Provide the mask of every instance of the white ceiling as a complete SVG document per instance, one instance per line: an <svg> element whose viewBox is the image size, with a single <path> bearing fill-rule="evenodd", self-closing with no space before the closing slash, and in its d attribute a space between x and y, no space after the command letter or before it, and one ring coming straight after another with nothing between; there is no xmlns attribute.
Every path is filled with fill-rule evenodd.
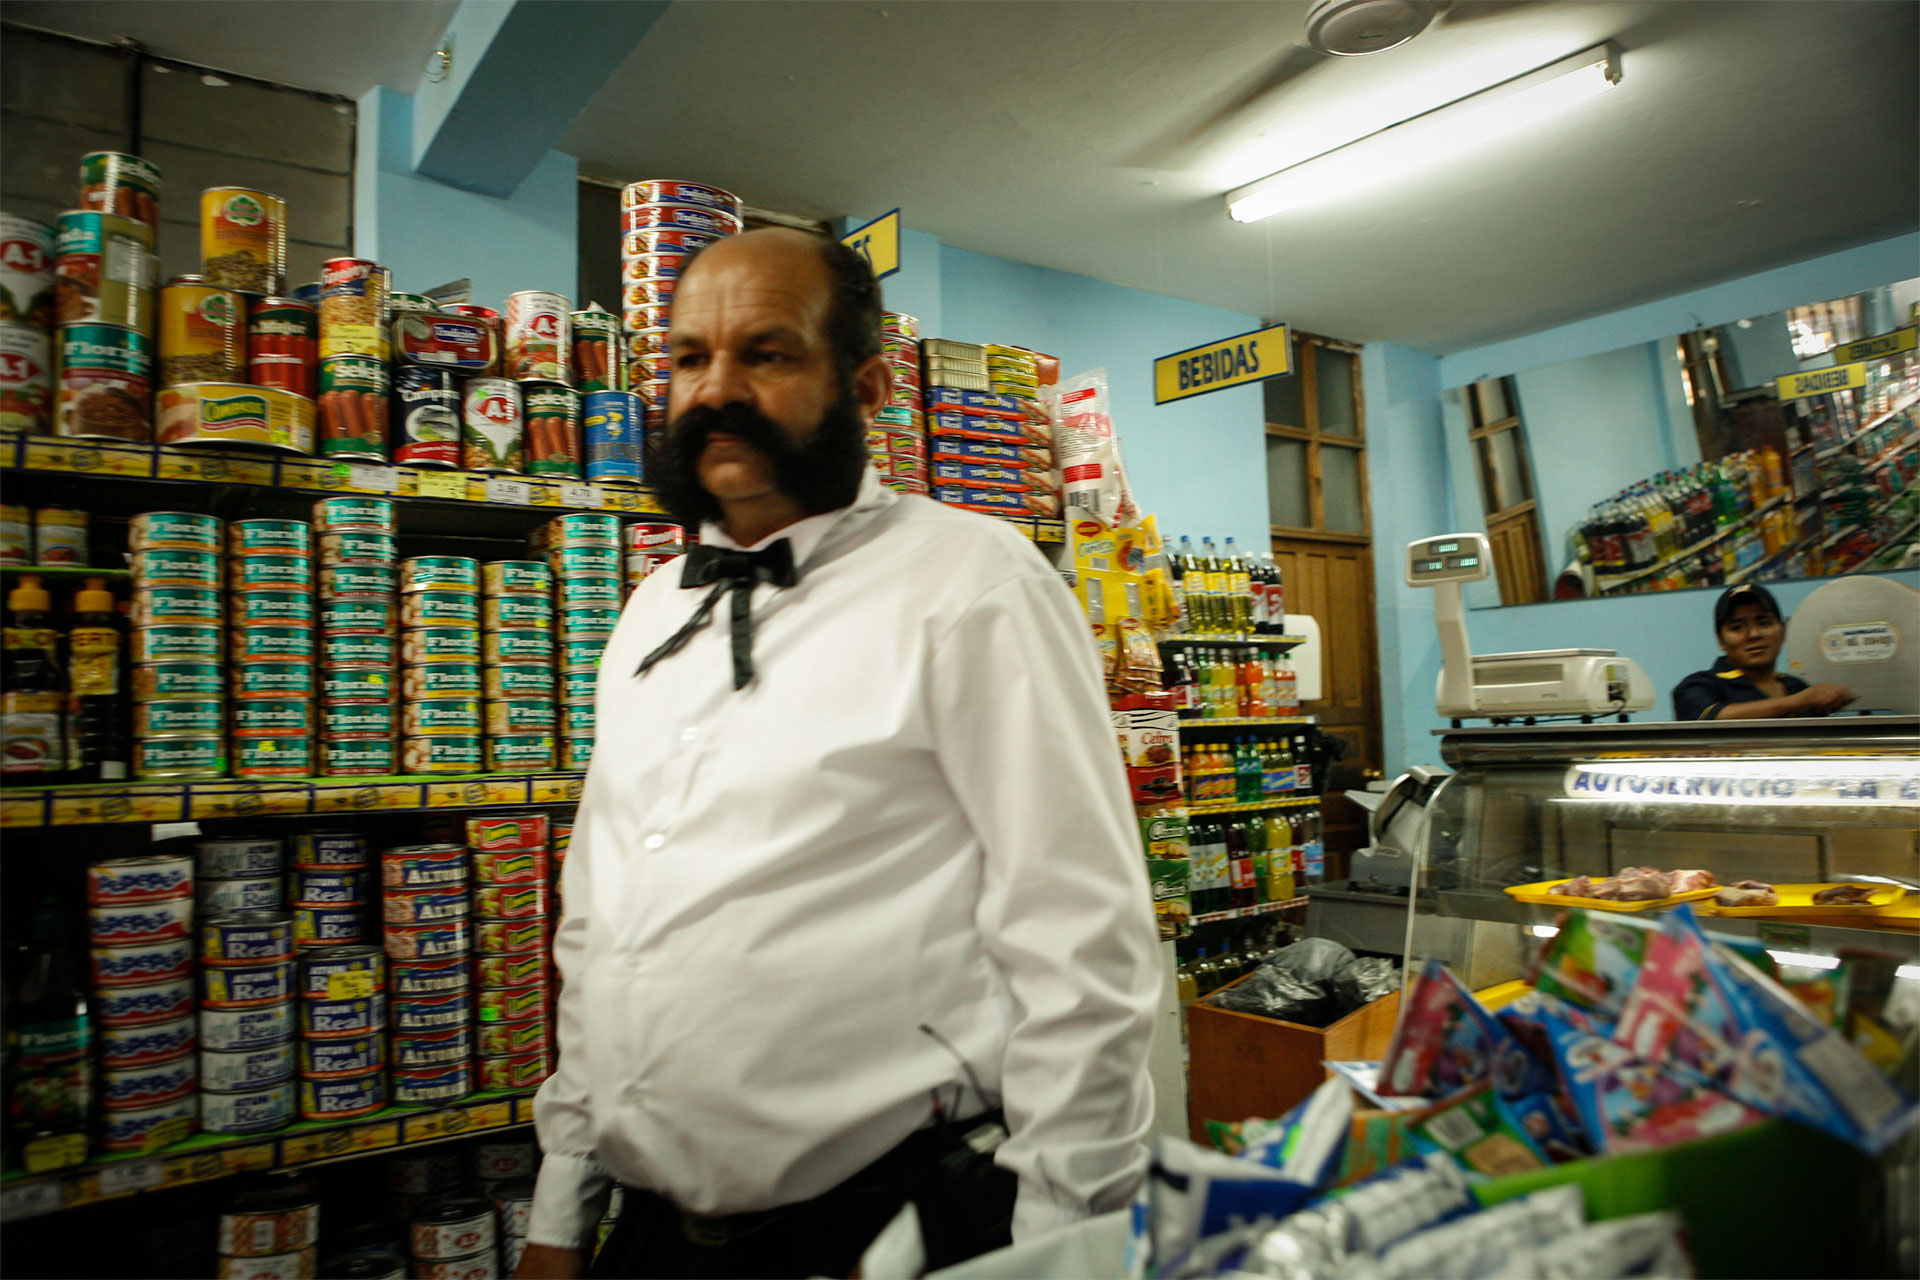
<svg viewBox="0 0 1920 1280"><path fill-rule="evenodd" d="M592 175L704 179L739 191L752 205L824 218L902 209L906 223L958 246L1290 322L1309 331L1446 353L1920 227L1920 5L1908 0L1469 0L1408 46L1366 58L1327 60L1276 91L1260 91L1303 31L1306 1L1179 0L967 3L931 0L679 0L560 142ZM7 19L94 37L131 34L156 52L354 97L377 83L410 90L453 5L450 0L8 2ZM1474 158L1329 207L1245 227L1227 219L1221 194L1286 163L1609 38L1625 47L1621 87Z"/></svg>

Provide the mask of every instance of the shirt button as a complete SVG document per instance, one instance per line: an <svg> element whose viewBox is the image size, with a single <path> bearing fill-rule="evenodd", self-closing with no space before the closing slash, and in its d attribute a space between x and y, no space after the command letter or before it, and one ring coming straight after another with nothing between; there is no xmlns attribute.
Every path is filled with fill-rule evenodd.
<svg viewBox="0 0 1920 1280"><path fill-rule="evenodd" d="M660 848L664 845L665 839L664 835L656 833L648 836L644 842L645 847L650 850L656 850Z"/></svg>
<svg viewBox="0 0 1920 1280"><path fill-rule="evenodd" d="M683 729L680 736L683 741L693 741L698 735L698 728L689 726Z"/></svg>

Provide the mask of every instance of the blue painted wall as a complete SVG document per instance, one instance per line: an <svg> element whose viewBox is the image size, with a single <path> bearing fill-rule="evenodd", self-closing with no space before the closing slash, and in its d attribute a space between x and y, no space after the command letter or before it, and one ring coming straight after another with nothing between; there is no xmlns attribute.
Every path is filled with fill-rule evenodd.
<svg viewBox="0 0 1920 1280"><path fill-rule="evenodd" d="M413 102L409 95L378 87L360 100L355 190L354 253L391 266L396 290L416 292L464 277L471 278L473 301L498 308L509 292L539 288L570 296L578 280L577 221L578 168L574 157L550 151L512 196L502 199L464 191L414 174L411 163Z"/></svg>
<svg viewBox="0 0 1920 1280"><path fill-rule="evenodd" d="M1864 292L1920 272L1920 235L1907 235L1440 359L1388 343L1369 344L1362 355L1370 439L1386 761L1389 772L1438 758L1433 692L1440 664L1430 591L1407 588L1402 580L1403 547L1420 537L1485 528L1456 388L1483 378L1516 374L1620 352L1618 373L1649 395L1648 350L1664 362L1665 340L1692 327L1725 325L1813 301ZM1613 647L1649 671L1657 703L1642 719L1670 717L1670 690L1687 673L1705 667L1718 652L1709 625L1714 590L1702 589L1612 599L1472 610L1468 622L1474 650L1483 653L1578 646ZM1616 482L1591 482L1599 494L1585 494L1587 472L1604 462L1604 450L1572 435L1580 416L1572 402L1549 442L1534 438L1533 461L1542 490L1561 490L1570 472L1583 489L1579 507L1670 463L1660 461ZM1670 446L1682 463L1691 431L1672 394L1672 369L1651 379L1665 399ZM1820 583L1769 584L1789 614ZM1536 432L1535 407L1523 378L1520 391L1530 433ZM1488 583L1469 590L1469 602L1483 605L1497 599ZM1920 572L1887 575L1920 589ZM1657 423L1662 411L1649 400L1644 412ZM1559 557L1563 541L1549 544L1549 560Z"/></svg>

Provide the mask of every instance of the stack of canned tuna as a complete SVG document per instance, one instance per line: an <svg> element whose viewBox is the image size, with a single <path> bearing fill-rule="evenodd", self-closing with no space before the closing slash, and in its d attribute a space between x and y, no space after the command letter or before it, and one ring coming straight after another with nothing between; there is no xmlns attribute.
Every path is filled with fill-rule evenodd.
<svg viewBox="0 0 1920 1280"><path fill-rule="evenodd" d="M431 1200L417 1209L409 1224L409 1249L414 1277L444 1277L450 1280L486 1280L499 1275L496 1245L495 1210L490 1200L467 1194Z"/></svg>
<svg viewBox="0 0 1920 1280"><path fill-rule="evenodd" d="M221 523L211 516L181 512L155 512L135 516L130 523L129 544L132 581L131 619L134 625L131 642L135 776L146 778L201 778L225 776L228 765L225 731L225 683L222 676L224 597L221 587ZM236 667L236 691L243 687Z"/></svg>
<svg viewBox="0 0 1920 1280"><path fill-rule="evenodd" d="M400 566L401 614L401 772L412 774L452 774L480 772L482 765L480 701L478 562L470 558L433 556L409 558Z"/></svg>
<svg viewBox="0 0 1920 1280"><path fill-rule="evenodd" d="M395 631L397 569L390 559L339 559L341 551L382 553L390 544L394 529L393 503L379 498L343 497L322 499L314 505L315 523L334 558L319 569L321 738L320 759L322 772L333 776L386 775L398 772L396 751L398 666L398 639ZM350 534L377 540L345 539Z"/></svg>
<svg viewBox="0 0 1920 1280"><path fill-rule="evenodd" d="M472 1009L469 964L473 949L468 891L469 873L467 851L456 843L396 847L383 851L381 858L384 934L393 994L391 1034L397 1101L444 1102L472 1093Z"/></svg>
<svg viewBox="0 0 1920 1280"><path fill-rule="evenodd" d="M480 1031L479 1087L485 1090L530 1089L551 1074L552 985L549 972L548 816L536 813L468 820L467 837L472 859L472 895L477 947L474 1000Z"/></svg>
<svg viewBox="0 0 1920 1280"><path fill-rule="evenodd" d="M591 756L593 735L593 688L600 657L618 622L623 591L622 568L622 537L618 520L608 515L584 514L558 517L536 530L531 539L535 553L545 557L553 572L559 608L558 643L565 734L561 766L568 769L585 769Z"/></svg>
<svg viewBox="0 0 1920 1280"><path fill-rule="evenodd" d="M310 1180L283 1175L284 1185L239 1193L218 1219L217 1249L219 1260L216 1274L221 1277L251 1277L276 1280L281 1277L309 1277L316 1274L316 1250L320 1229L320 1207Z"/></svg>
<svg viewBox="0 0 1920 1280"><path fill-rule="evenodd" d="M556 725L552 575L544 561L492 561L482 569L483 677L488 768L501 771L552 769L555 760L554 737Z"/></svg>
<svg viewBox="0 0 1920 1280"><path fill-rule="evenodd" d="M879 411L867 438L869 452L884 483L902 492L924 494L930 492L926 451L924 412L922 405L921 359L918 320L911 316L888 312L882 314L882 350L889 363L892 380L888 403Z"/></svg>
<svg viewBox="0 0 1920 1280"><path fill-rule="evenodd" d="M293 950L291 919L283 912L247 911L206 917L200 922L201 1000L199 1028L204 1091L201 1098L201 1127L220 1132L259 1132L283 1126L292 1118ZM210 866L258 865L278 851L218 846L202 856Z"/></svg>
<svg viewBox="0 0 1920 1280"><path fill-rule="evenodd" d="M0 218L0 305L0 432L47 432L50 424L54 365L51 332L54 321L54 234L48 225L9 213Z"/></svg>
<svg viewBox="0 0 1920 1280"><path fill-rule="evenodd" d="M670 367L666 341L672 297L689 257L718 238L740 233L743 226L743 204L738 196L716 187L678 180L647 180L626 185L622 194L623 323L631 388L645 400L648 432L664 427Z"/></svg>
<svg viewBox="0 0 1920 1280"><path fill-rule="evenodd" d="M233 523L228 529L229 571L233 591L230 655L234 677L234 704L231 716L235 775L243 777L306 777L314 772L314 577L311 527L302 521L246 520Z"/></svg>
<svg viewBox="0 0 1920 1280"><path fill-rule="evenodd" d="M296 835L289 885L296 945L303 951L361 944L366 939L366 909L370 883L368 840L363 834L348 832L313 832Z"/></svg>
<svg viewBox="0 0 1920 1280"><path fill-rule="evenodd" d="M102 861L88 867L90 962L94 991L93 1018L100 1032L100 1091L104 1109L102 1145L107 1152L147 1151L192 1134L196 1118L192 931L194 882L192 862L184 856L153 856ZM84 1019L74 1025L75 1046L38 1046L47 1057L79 1047L79 1070L85 1070L87 1026Z"/></svg>

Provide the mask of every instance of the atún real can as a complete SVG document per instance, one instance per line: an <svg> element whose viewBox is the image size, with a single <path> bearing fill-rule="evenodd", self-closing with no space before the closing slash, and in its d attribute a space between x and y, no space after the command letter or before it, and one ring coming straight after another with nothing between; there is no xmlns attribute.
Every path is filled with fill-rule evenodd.
<svg viewBox="0 0 1920 1280"><path fill-rule="evenodd" d="M328 1039L375 1034L385 1026L387 1010L385 994L377 992L369 996L343 1000L303 999L297 1002L296 1020L300 1036L309 1039Z"/></svg>
<svg viewBox="0 0 1920 1280"><path fill-rule="evenodd" d="M362 832L297 832L291 839L291 863L297 867L362 867L370 863L370 848L367 838Z"/></svg>
<svg viewBox="0 0 1920 1280"><path fill-rule="evenodd" d="M297 1045L298 1070L301 1077L309 1079L329 1079L360 1076L384 1068L386 1037L375 1034L366 1036L324 1040L300 1040Z"/></svg>
<svg viewBox="0 0 1920 1280"><path fill-rule="evenodd" d="M293 934L291 917L285 913L254 911L208 917L201 919L198 930L200 939L199 954L204 963L214 965L247 965L291 959L293 954Z"/></svg>
<svg viewBox="0 0 1920 1280"><path fill-rule="evenodd" d="M284 866L284 847L281 840L269 838L230 838L198 841L195 846L199 872L208 877L229 877L253 874L278 874Z"/></svg>
<svg viewBox="0 0 1920 1280"><path fill-rule="evenodd" d="M297 907L357 905L365 900L368 878L362 869L296 868L287 877L290 904Z"/></svg>
<svg viewBox="0 0 1920 1280"><path fill-rule="evenodd" d="M200 973L202 1007L222 1009L259 1007L283 1002L292 996L294 983L293 961L276 961L257 965L239 966L206 966Z"/></svg>
<svg viewBox="0 0 1920 1280"><path fill-rule="evenodd" d="M386 1072L375 1070L361 1076L322 1080L301 1080L298 1085L300 1118L307 1120L333 1120L354 1118L374 1113L387 1105Z"/></svg>
<svg viewBox="0 0 1920 1280"><path fill-rule="evenodd" d="M284 1127L292 1121L294 1086L289 1082L267 1084L252 1084L235 1091L203 1090L200 1102L200 1123L203 1130L210 1133L246 1134L269 1132ZM289 1046L254 1051L258 1053L290 1056ZM203 1054L203 1062L208 1058L240 1058L248 1055L224 1054ZM250 1276L257 1273L250 1266L245 1273Z"/></svg>
<svg viewBox="0 0 1920 1280"><path fill-rule="evenodd" d="M202 1008L199 1013L199 1038L203 1047L217 1050L232 1049L283 1042L291 1037L293 1032L292 1001L264 1006L225 1010Z"/></svg>
<svg viewBox="0 0 1920 1280"><path fill-rule="evenodd" d="M362 907L356 906L322 907L301 906L291 909L296 945L302 948L335 946L360 943L365 935Z"/></svg>
<svg viewBox="0 0 1920 1280"><path fill-rule="evenodd" d="M372 946L336 946L307 951L299 957L299 992L305 999L340 1000L366 996L386 988L386 956L380 948Z"/></svg>
<svg viewBox="0 0 1920 1280"><path fill-rule="evenodd" d="M293 1044L283 1040L278 1045L260 1046L236 1051L201 1050L199 1063L201 1086L204 1090L227 1093L251 1090L279 1084L292 1078L294 1071ZM210 1130L215 1126L203 1125Z"/></svg>
<svg viewBox="0 0 1920 1280"><path fill-rule="evenodd" d="M226 914L245 911L277 911L282 905L282 887L280 878L274 875L219 879L202 878L197 889L201 911L211 914Z"/></svg>

